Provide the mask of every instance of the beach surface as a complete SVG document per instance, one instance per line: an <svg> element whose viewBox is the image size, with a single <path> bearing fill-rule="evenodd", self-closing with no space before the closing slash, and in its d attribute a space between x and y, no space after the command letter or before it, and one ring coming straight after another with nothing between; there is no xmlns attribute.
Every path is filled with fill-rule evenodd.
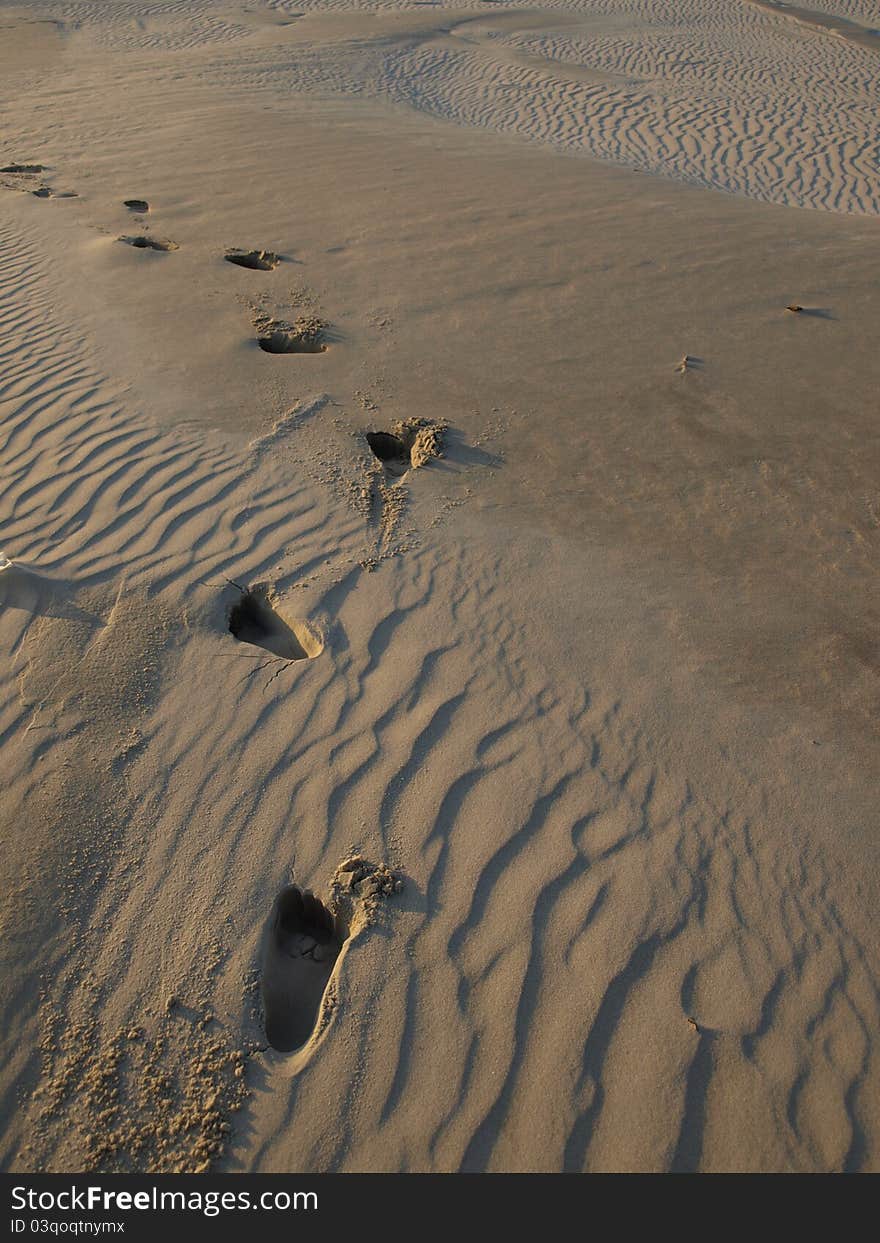
<svg viewBox="0 0 880 1243"><path fill-rule="evenodd" d="M875 0L549 0L545 3L362 3L358 0L33 0L0 6L0 815L5 856L0 1166L21 1171L863 1171L880 1169L880 963L877 789L880 734L880 222L877 108L880 6ZM290 884L319 899L299 907Z"/></svg>

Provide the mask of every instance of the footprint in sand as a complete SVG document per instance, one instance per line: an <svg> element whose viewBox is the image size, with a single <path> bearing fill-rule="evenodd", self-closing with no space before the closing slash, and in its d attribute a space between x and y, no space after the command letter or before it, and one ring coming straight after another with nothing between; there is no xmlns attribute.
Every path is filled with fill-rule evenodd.
<svg viewBox="0 0 880 1243"><path fill-rule="evenodd" d="M311 316L297 319L293 325L269 319L263 320L257 323L257 343L262 351L272 354L321 353L328 349L325 342L326 324L319 318Z"/></svg>
<svg viewBox="0 0 880 1243"><path fill-rule="evenodd" d="M416 418L394 424L392 432L374 431L366 432L366 439L371 452L383 465L389 474L398 477L403 475L411 468L419 468L432 459L442 456L442 449L445 426Z"/></svg>
<svg viewBox="0 0 880 1243"><path fill-rule="evenodd" d="M366 438L373 455L383 464L388 472L393 475L403 475L410 467L410 455L405 446L402 438L391 433L381 432L367 432Z"/></svg>
<svg viewBox="0 0 880 1243"><path fill-rule="evenodd" d="M129 199L123 201L123 205L131 211L138 213L146 213L150 210L148 201L141 199Z"/></svg>
<svg viewBox="0 0 880 1243"><path fill-rule="evenodd" d="M167 252L179 249L178 244L168 239L153 238L145 235L121 236L118 240L138 249L148 249L161 252Z"/></svg>
<svg viewBox="0 0 880 1243"><path fill-rule="evenodd" d="M285 618L277 608L270 588L265 584L259 584L245 590L229 612L228 631L239 641L259 647L280 658L291 661L315 658L323 651L324 642L307 622Z"/></svg>
<svg viewBox="0 0 880 1243"><path fill-rule="evenodd" d="M382 901L401 891L404 882L384 865L374 865L360 855L352 855L339 866L332 881L330 905L326 905L309 892L290 884L276 898L264 936L261 984L266 1034L270 1045L278 1052L289 1053L299 1049L309 1040L318 1025L322 1004L335 964L347 942L369 926Z"/></svg>
<svg viewBox="0 0 880 1243"><path fill-rule="evenodd" d="M13 163L0 168L0 173L15 174L28 174L26 175L36 174L45 171L45 166L38 164L25 164Z"/></svg>
<svg viewBox="0 0 880 1243"><path fill-rule="evenodd" d="M41 199L60 198L64 199L78 197L76 193L71 191L55 191L51 187L43 186L31 192L34 196Z"/></svg>
<svg viewBox="0 0 880 1243"><path fill-rule="evenodd" d="M225 261L250 270L265 271L272 271L280 264L281 260L276 253L264 250L244 250L236 248L228 250L224 255Z"/></svg>
<svg viewBox="0 0 880 1243"><path fill-rule="evenodd" d="M347 934L333 913L314 895L291 885L282 890L275 901L265 937L261 983L267 1040L276 1051L289 1053L304 1045L314 1030L327 984Z"/></svg>

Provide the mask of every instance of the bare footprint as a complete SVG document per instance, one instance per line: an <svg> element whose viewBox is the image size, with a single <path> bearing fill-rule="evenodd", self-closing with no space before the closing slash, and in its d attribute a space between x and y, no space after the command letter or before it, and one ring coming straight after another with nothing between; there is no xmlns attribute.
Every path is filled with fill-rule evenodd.
<svg viewBox="0 0 880 1243"><path fill-rule="evenodd" d="M372 453L383 465L391 476L402 476L411 468L419 468L432 459L442 456L443 438L446 426L415 418L394 424L392 432L366 432L366 439Z"/></svg>
<svg viewBox="0 0 880 1243"><path fill-rule="evenodd" d="M366 437L369 446L374 456L381 461L391 475L403 475L410 467L410 455L401 437L385 432L367 432Z"/></svg>
<svg viewBox="0 0 880 1243"><path fill-rule="evenodd" d="M262 351L274 354L309 353L313 354L325 352L327 348L325 341L326 324L317 317L301 317L292 325L279 321L264 319L257 323L258 336L256 341Z"/></svg>
<svg viewBox="0 0 880 1243"><path fill-rule="evenodd" d="M224 258L228 262L250 270L271 271L275 269L281 261L279 256L273 252L264 250L253 250L247 251L239 249L230 249L225 253Z"/></svg>
<svg viewBox="0 0 880 1243"><path fill-rule="evenodd" d="M149 249L161 252L167 252L179 249L178 244L167 239L162 239L154 238L144 235L138 235L136 236L122 236L118 240L138 249Z"/></svg>
<svg viewBox="0 0 880 1243"><path fill-rule="evenodd" d="M277 896L264 934L261 985L267 1039L276 1052L291 1053L303 1047L323 1024L333 1006L328 984L342 949L373 923L382 902L401 891L404 882L384 864L373 864L360 855L351 855L340 864L332 880L329 906L310 893L290 884Z"/></svg>
<svg viewBox="0 0 880 1243"><path fill-rule="evenodd" d="M46 186L43 186L30 192L36 197L42 199L59 198L66 199L78 197L76 193L71 191L58 191Z"/></svg>
<svg viewBox="0 0 880 1243"><path fill-rule="evenodd" d="M285 618L277 608L273 594L268 585L258 584L242 592L239 599L230 610L228 624L230 633L238 640L261 648L277 657L290 661L309 659L319 655L324 647L323 641L307 622Z"/></svg>
<svg viewBox="0 0 880 1243"><path fill-rule="evenodd" d="M304 1045L315 1029L326 987L347 934L331 911L311 893L290 884L276 898L265 935L261 984L267 1040L276 1051L289 1053Z"/></svg>

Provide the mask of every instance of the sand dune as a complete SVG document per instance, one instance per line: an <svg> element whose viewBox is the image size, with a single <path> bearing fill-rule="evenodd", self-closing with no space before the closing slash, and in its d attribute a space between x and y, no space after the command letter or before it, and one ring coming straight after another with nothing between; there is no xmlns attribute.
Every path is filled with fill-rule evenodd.
<svg viewBox="0 0 880 1243"><path fill-rule="evenodd" d="M297 5L280 0L245 23L231 20L225 4L140 5L129 1L98 8L87 3L44 6L89 45L125 52L200 51L228 44L240 55L220 62L221 76L259 88L330 91L387 99L442 118L594 155L631 167L770 202L848 212L877 214L876 64L872 21L880 28L876 5L800 7L727 0L709 7L700 0L651 0L536 6L483 7L478 15L466 6L356 5L345 0ZM324 43L330 31L322 13L352 15L359 38L345 48L334 34L330 56ZM264 52L267 39L291 41L298 54L275 63ZM827 37L826 10L842 17L841 38Z"/></svg>
<svg viewBox="0 0 880 1243"><path fill-rule="evenodd" d="M272 71L298 90L340 90L386 98L442 118L590 154L638 169L766 201L831 210L877 214L877 155L874 89L876 65L872 48L833 39L792 39L791 18L739 0L710 6L695 1L673 4L656 2L550 7L537 18L520 16L514 5L455 22L449 9L426 9L418 27L409 18L399 40L387 40L396 19L387 9L380 38L370 38L371 22L355 52L329 58L310 40L305 57ZM313 30L306 21L295 29L306 40ZM252 79L255 85L267 80L265 69Z"/></svg>
<svg viewBox="0 0 880 1243"><path fill-rule="evenodd" d="M10 72L1 163L40 163L41 172L3 174L0 205L0 634L8 656L0 682L3 841L12 872L3 909L3 1167L21 1169L510 1171L651 1170L865 1170L878 1168L877 723L877 348L874 53L744 3L444 7L201 3L46 3L3 8L29 56ZM272 923L286 885L312 890L338 922L317 915ZM320 324L320 351L261 350L266 323L287 335ZM878 6L853 2L828 9L869 24ZM119 244L128 237L174 240L173 251ZM33 197L42 184L77 197Z"/></svg>
<svg viewBox="0 0 880 1243"><path fill-rule="evenodd" d="M880 53L880 31L866 27L859 23L842 17L837 13L828 13L818 10L782 3L777 0L754 0L762 9L775 15L781 15L799 23L816 32L823 33L875 53Z"/></svg>

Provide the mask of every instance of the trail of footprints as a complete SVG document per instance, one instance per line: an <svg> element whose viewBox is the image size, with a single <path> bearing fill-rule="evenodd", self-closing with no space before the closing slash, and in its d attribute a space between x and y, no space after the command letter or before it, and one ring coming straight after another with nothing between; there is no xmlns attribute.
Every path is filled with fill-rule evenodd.
<svg viewBox="0 0 880 1243"><path fill-rule="evenodd" d="M0 167L0 183L6 188L29 193L33 196L42 199L70 199L78 197L75 192L58 190L46 184L33 185L34 179L44 172L48 171L44 164L12 162Z"/></svg>
<svg viewBox="0 0 880 1243"><path fill-rule="evenodd" d="M382 900L400 891L402 881L386 868L355 855L343 861L332 880L327 902L294 884L285 885L274 901L264 932L260 961L260 989L266 1038L273 1051L286 1055L310 1049L326 1029L333 1006L332 978L337 964L357 933L371 924ZM239 595L227 612L228 631L237 642L260 649L264 654L246 678L273 667L269 682L293 662L308 662L322 654L326 639L307 621L289 616L270 584L234 585ZM368 430L364 434L369 452L380 465L384 479L392 484L441 454L445 426L413 418L395 424L388 430ZM257 310L253 318L257 347L267 354L320 354L328 349L328 324L316 315L302 316L290 324ZM77 197L71 192L57 192L49 185L32 186L33 179L48 170L39 163L13 162L0 168L6 187L28 191L38 198ZM225 262L250 272L270 274L282 264L283 255L261 248L229 248L222 256ZM181 249L175 241L144 232L121 235L118 240L133 248L167 254ZM139 223L152 211L149 200L129 197L121 203ZM685 355L677 369L685 374L703 361ZM788 311L803 311L799 305L789 304Z"/></svg>
<svg viewBox="0 0 880 1243"><path fill-rule="evenodd" d="M413 419L395 425L391 431L370 430L364 433L370 453L382 464L386 478L399 479L412 468L416 469L442 454L442 440L446 427ZM329 347L329 324L316 314L300 316L290 323L259 311L253 317L257 346L262 352L274 355L325 353ZM266 273L276 271L284 257L268 249L231 247L226 250L223 259L230 264L250 271ZM137 234L121 234L117 240L135 249L160 253L170 253L180 249L179 244L170 238L159 237L145 231ZM0 172L13 178L13 188L22 188L21 183L50 170L37 162L13 162L0 168ZM152 209L148 199L132 197L121 201L135 219L142 223ZM74 192L59 192L46 184L29 191L40 198L77 197Z"/></svg>
<svg viewBox="0 0 880 1243"><path fill-rule="evenodd" d="M360 930L370 925L380 900L400 891L403 882L386 868L355 855L343 861L332 880L327 904L310 892L290 883L277 896L265 929L261 961L261 996L266 1037L273 1050L286 1054L303 1049L326 1025L329 980L344 948ZM233 584L240 595L228 610L228 631L237 641L260 649L267 654L245 678L275 667L266 686L291 662L314 660L325 648L325 638L307 621L289 616L270 583ZM391 431L367 431L364 438L371 453L382 465L384 475L395 481L441 454L444 426L413 418L395 424ZM316 315L300 316L290 323L257 310L252 318L258 347L268 354L318 354L327 351L328 324ZM6 188L25 190L39 198L78 197L72 192L59 192L44 183L33 189L32 179L49 170L39 163L15 162L0 168ZM263 248L228 248L222 257L229 264L252 272L271 273L281 265L284 256ZM117 240L133 248L165 254L180 250L178 242L145 232L120 235ZM122 200L122 206L142 225L152 209L149 200L135 197Z"/></svg>

